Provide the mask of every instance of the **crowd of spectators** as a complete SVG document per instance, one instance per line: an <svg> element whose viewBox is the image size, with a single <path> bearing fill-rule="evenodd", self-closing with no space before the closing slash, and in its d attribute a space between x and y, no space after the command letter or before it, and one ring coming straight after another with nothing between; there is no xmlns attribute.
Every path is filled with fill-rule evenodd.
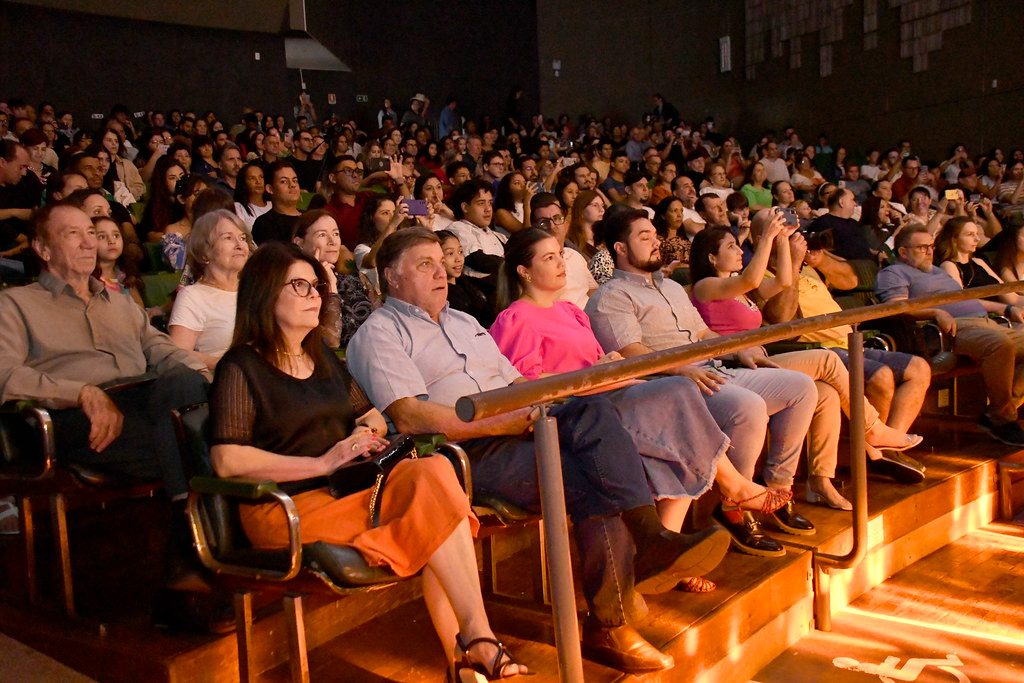
<svg viewBox="0 0 1024 683"><path fill-rule="evenodd" d="M660 94L638 122L524 116L515 90L501 118L465 119L450 96L435 122L428 97L417 93L402 113L386 98L368 131L336 116L321 120L304 92L290 117L246 109L236 121L221 120L216 112L152 111L137 119L119 104L97 130L77 126L72 113L11 98L0 107L0 399L38 399L56 410L64 460L87 459L128 474L162 478L176 510L171 542L189 555L182 499L186 486L168 425L167 407L205 399L213 378L213 462L219 473L295 481L385 447L385 417L398 432L443 434L463 443L473 460L475 486L529 509L538 508L528 409L468 425L455 418L454 402L466 394L839 309L836 297L873 290L883 302L1022 278L1024 274L1024 152L953 147L941 162L921 158L910 142L853 151L822 136L806 145L793 127L763 134L752 146L718 130L713 119L689 122ZM586 654L625 671L657 670L673 664L630 625L645 609L642 592L715 590L703 576L721 560L725 541L750 555L779 556L786 552L760 525L799 535L814 535L815 525L792 505L796 471L808 436L807 501L846 510L851 505L834 486L840 417L850 411L845 327L806 335L821 348L774 355L753 347L723 359L677 367L661 379L616 386L558 407L568 504L583 562ZM379 529L340 521L362 503L315 491L300 494L305 539L349 544L402 575L423 571L425 597L451 664L482 668L494 678L522 671L490 633L479 597L469 539L476 526L451 474L436 464L404 468L385 503L387 523ZM998 440L1024 447L1016 410L1024 399L1024 297L1009 295L919 311L954 339L954 351L979 362L990 402L978 425ZM921 481L924 465L903 453L923 440L910 432L932 377L927 360L909 353L876 351L868 356L865 432L872 467L903 482ZM717 482L721 495L712 530L682 534L688 504ZM107 395L100 384L149 369L161 377L143 398ZM274 546L281 534L265 511L255 509L242 520L254 544ZM178 288L169 302L145 300L147 276L174 272ZM18 517L6 508L0 521L16 533ZM326 349L346 349L347 368ZM988 314L1001 313L1015 326L997 325ZM166 335L149 325L166 317Z"/></svg>

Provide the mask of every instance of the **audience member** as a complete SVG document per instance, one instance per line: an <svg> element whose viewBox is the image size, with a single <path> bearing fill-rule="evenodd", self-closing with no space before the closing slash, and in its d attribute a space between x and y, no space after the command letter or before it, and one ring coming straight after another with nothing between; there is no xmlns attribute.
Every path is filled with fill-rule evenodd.
<svg viewBox="0 0 1024 683"><path fill-rule="evenodd" d="M521 377L473 318L447 307L447 278L437 237L425 229L414 228L393 234L383 245L376 265L386 297L384 306L373 313L352 339L347 356L352 374L376 407L387 414L400 432L441 433L460 442L473 460L474 489L495 494L526 509L539 510L534 446L529 435L530 409L523 409L492 418L470 422L459 421L452 406L464 394L508 385ZM673 665L672 658L657 651L627 621L627 606L635 605L633 583L642 592L668 590L686 576L702 575L719 563L726 549L719 530L710 529L688 537L664 529L657 515L640 459L612 404L602 397L581 397L551 410L558 418L567 506L582 559L584 593L591 610L583 629L584 650L594 659L629 672L659 670Z"/></svg>
<svg viewBox="0 0 1024 683"><path fill-rule="evenodd" d="M472 542L477 523L452 468L444 458L409 459L396 465L379 500L380 524L371 525L365 512L371 497L370 489L335 499L323 487L300 493L296 481L326 475L362 455L386 449L385 422L318 336L324 313L316 285L326 277L321 264L290 245L271 244L258 250L240 279L237 329L231 351L223 358L211 396L212 458L219 475L272 477L294 496L306 543L323 542L355 548L371 564L385 564L400 577L423 571L425 599L439 626L438 634L451 667L458 646L470 667L479 666L495 677L526 673L494 638L484 611ZM287 541L288 530L273 503L243 507L241 520L247 535L256 547L278 547ZM281 411L281 405L303 406L301 411Z"/></svg>
<svg viewBox="0 0 1024 683"><path fill-rule="evenodd" d="M57 450L64 462L82 462L91 467L147 479L161 479L174 506L167 579L171 588L180 582L195 559L185 517L186 482L170 416L170 409L206 400L205 365L192 354L176 347L169 338L151 327L145 313L126 295L111 292L93 276L98 261L95 227L82 210L58 204L43 208L33 217L33 249L45 265L38 283L0 291L0 400L37 400L50 408ZM122 378L139 376L148 371L155 373L156 380L132 389L109 393L101 387Z"/></svg>
<svg viewBox="0 0 1024 683"><path fill-rule="evenodd" d="M1017 421L1017 410L1023 400L1018 388L1024 385L1024 333L1015 328L1003 328L986 316L990 312L1002 312L1013 322L1024 323L1024 309L981 299L974 299L911 312L910 317L922 320L934 320L943 332L953 337L953 352L973 359L980 365L988 399L988 405L979 418L978 426L998 440L1011 445L1024 446L1024 433ZM933 265L934 239L925 226L909 225L897 235L895 243L899 262L879 271L875 290L884 302L912 299L943 292L959 291L962 287L942 269Z"/></svg>
<svg viewBox="0 0 1024 683"><path fill-rule="evenodd" d="M265 192L270 199L271 209L256 219L253 224L252 233L253 241L258 245L271 241L289 242L295 225L301 213L298 208L300 190L296 173L290 162L283 160L264 166L264 173L266 181Z"/></svg>
<svg viewBox="0 0 1024 683"><path fill-rule="evenodd" d="M213 370L230 345L234 328L239 275L251 253L250 239L242 221L232 212L222 209L205 214L197 220L188 241L188 264L194 283L180 289L175 298L168 324L169 336L176 345L199 356L209 369Z"/></svg>
<svg viewBox="0 0 1024 683"><path fill-rule="evenodd" d="M726 367L717 362L680 365L669 372L691 379L701 389L713 417L733 443L728 455L744 478L753 478L755 464L763 447L765 426L771 430L769 457L761 475L768 487L790 492L804 439L813 414L815 391L813 383L806 375L774 367L761 347L739 350ZM629 358L718 336L705 325L680 284L661 275L662 260L654 227L641 211L624 211L605 217L602 229L609 252L614 252L616 270L613 278L598 289L585 308L601 347ZM737 546L751 553L778 553L777 545L762 534L756 520L736 510L719 510L716 519L728 528ZM767 516L771 523L787 533L814 534L814 526L789 504Z"/></svg>

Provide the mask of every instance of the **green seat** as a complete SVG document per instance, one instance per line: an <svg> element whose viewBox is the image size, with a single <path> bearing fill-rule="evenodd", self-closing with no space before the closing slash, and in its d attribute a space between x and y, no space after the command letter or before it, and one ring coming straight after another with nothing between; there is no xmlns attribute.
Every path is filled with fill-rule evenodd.
<svg viewBox="0 0 1024 683"><path fill-rule="evenodd" d="M146 274L142 276L143 284L143 291L142 295L144 303L147 307L163 307L169 300L171 295L177 288L180 282L181 274L173 271Z"/></svg>
<svg viewBox="0 0 1024 683"><path fill-rule="evenodd" d="M141 265L143 272L148 273L158 273L167 270L167 266L164 261L162 248L159 243L149 242L143 242L142 245L144 253L143 261Z"/></svg>
<svg viewBox="0 0 1024 683"><path fill-rule="evenodd" d="M307 191L301 191L298 206L299 211L305 211L308 207L311 201L315 194Z"/></svg>

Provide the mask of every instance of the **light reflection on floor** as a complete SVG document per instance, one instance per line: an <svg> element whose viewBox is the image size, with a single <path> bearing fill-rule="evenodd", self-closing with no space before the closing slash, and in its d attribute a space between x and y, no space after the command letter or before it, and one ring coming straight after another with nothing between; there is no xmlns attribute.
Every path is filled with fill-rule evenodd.
<svg viewBox="0 0 1024 683"><path fill-rule="evenodd" d="M1021 527L994 524L975 532L925 558L858 599L851 607L834 616L832 633L814 631L758 673L753 680L763 683L817 682L844 683L887 681L1018 683L1024 680L1024 534Z"/></svg>

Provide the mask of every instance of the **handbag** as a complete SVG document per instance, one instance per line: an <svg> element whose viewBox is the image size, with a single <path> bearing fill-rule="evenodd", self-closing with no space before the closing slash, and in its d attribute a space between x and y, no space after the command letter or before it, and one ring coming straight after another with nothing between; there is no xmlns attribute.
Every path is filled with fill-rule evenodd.
<svg viewBox="0 0 1024 683"><path fill-rule="evenodd" d="M402 434L393 439L385 451L371 455L367 458L345 464L327 476L327 488L333 498L341 498L357 492L372 488L369 509L371 524L374 528L380 525L380 507L383 489L390 473L399 462L408 459L416 459L418 455L414 439L410 436Z"/></svg>

